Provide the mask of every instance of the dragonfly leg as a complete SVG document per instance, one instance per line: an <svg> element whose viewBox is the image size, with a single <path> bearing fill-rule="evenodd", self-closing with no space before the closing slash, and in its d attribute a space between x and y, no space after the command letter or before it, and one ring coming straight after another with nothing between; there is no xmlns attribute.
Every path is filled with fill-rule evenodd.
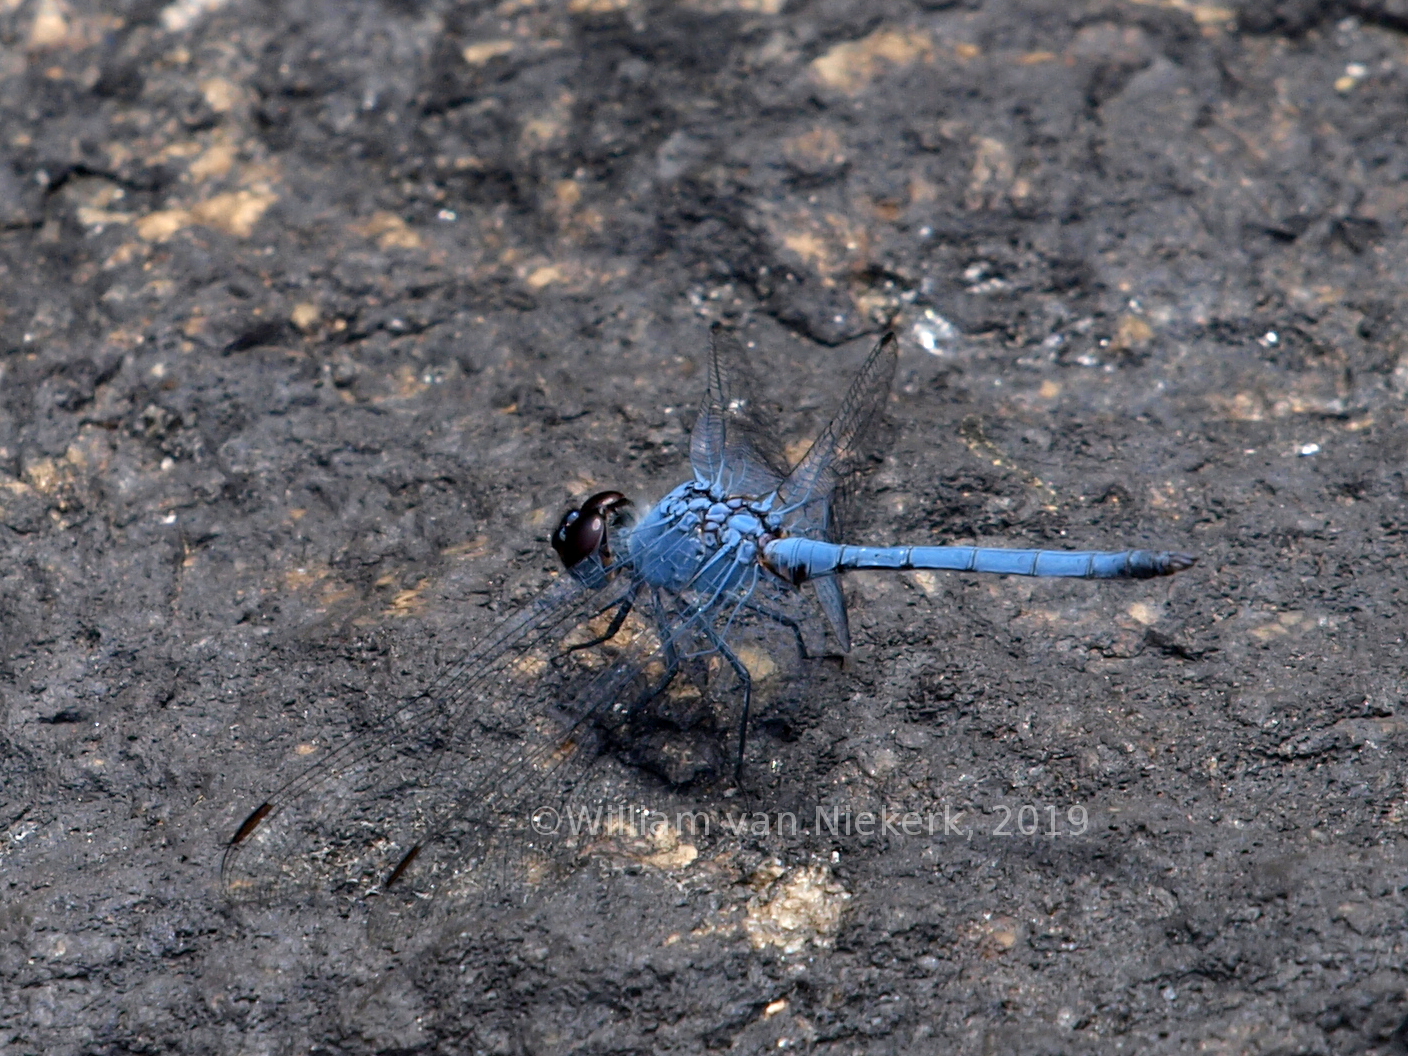
<svg viewBox="0 0 1408 1056"><path fill-rule="evenodd" d="M807 650L800 622L791 617L754 602L748 601L745 607L790 629L794 635L800 658L805 660L821 658L813 655Z"/></svg>
<svg viewBox="0 0 1408 1056"><path fill-rule="evenodd" d="M666 661L666 670L658 681L651 687L642 693L626 708L625 715L627 720L631 719L668 689L678 675L680 668L680 659L673 636L668 626L657 594L653 599L653 615L656 625L656 632L661 639ZM639 588L625 600L632 601Z"/></svg>
<svg viewBox="0 0 1408 1056"><path fill-rule="evenodd" d="M630 707L627 714L632 717L667 690L679 673L681 661L676 645L675 636L671 631L664 611L658 591L653 594L652 615L656 625L656 634L659 636L666 661L666 670L655 686L641 695Z"/></svg>
<svg viewBox="0 0 1408 1056"><path fill-rule="evenodd" d="M743 763L750 709L752 682L748 669L712 627L704 622L703 631L718 651L731 665L740 681L743 692L743 703L739 731L739 745L735 768L735 782L741 789Z"/></svg>
<svg viewBox="0 0 1408 1056"><path fill-rule="evenodd" d="M571 652L600 645L614 638L621 628L632 610L635 598L640 589L639 583L627 594L598 611L595 615L599 616L614 607L618 609L604 634L589 641L568 646L566 651Z"/></svg>
<svg viewBox="0 0 1408 1056"><path fill-rule="evenodd" d="M680 665L678 657L667 658L667 668L659 681L652 687L641 694L627 709L627 718L633 717L668 689L679 673Z"/></svg>

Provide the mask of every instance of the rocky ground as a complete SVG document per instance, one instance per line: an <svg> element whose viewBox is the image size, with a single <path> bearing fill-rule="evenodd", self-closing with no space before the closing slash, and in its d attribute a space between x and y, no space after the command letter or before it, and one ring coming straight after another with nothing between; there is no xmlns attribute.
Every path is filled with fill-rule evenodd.
<svg viewBox="0 0 1408 1056"><path fill-rule="evenodd" d="M1011 0L505 0L501 1L0 0L0 1053L488 1052L1408 1053L1404 925L1408 730L1401 595L1408 395L1408 39L1402 0ZM572 499L611 486L648 501L681 479L710 320L736 323L755 344L790 440L817 430L862 354L887 324L902 336L888 456L860 487L853 533L862 540L1189 549L1200 563L1172 580L1096 584L908 574L848 579L855 651L764 706L752 729L750 809L948 816L935 832L758 831L691 842L678 832L552 876L519 899L449 909L434 927L388 935L310 899L236 910L216 881L222 845L262 796L352 725L431 677L442 657L555 572L547 534ZM634 801L731 809L727 776L674 788L647 769L605 759Z"/></svg>

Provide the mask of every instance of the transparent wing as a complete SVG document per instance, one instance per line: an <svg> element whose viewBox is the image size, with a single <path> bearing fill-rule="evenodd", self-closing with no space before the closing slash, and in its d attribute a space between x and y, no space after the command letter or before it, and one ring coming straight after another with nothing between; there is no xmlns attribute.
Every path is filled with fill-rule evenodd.
<svg viewBox="0 0 1408 1056"><path fill-rule="evenodd" d="M633 614L607 646L567 653L558 648L529 652L519 677L532 684L516 685L514 677L498 683L499 699L553 700L526 723L479 743L456 745L453 756L444 760L432 785L397 790L397 797L408 801L396 812L401 823L395 835L362 846L367 865L358 864L364 874L374 869L372 890L382 898L379 909L396 917L425 917L428 895L445 895L451 903L511 884L523 889L506 893L521 899L564 854L575 855L595 839L613 835L601 830L576 832L569 826L569 801L592 764L599 759L603 740L612 739L653 694L667 694L673 677L664 653L690 637L687 623L661 625Z"/></svg>
<svg viewBox="0 0 1408 1056"><path fill-rule="evenodd" d="M393 885L383 884L373 907L372 932L392 941L425 928L428 920L454 918L487 895L519 902L530 897L554 873L580 865L585 858L629 856L634 862L661 865L661 849L692 841L696 854L709 835L680 825L680 814L698 815L698 794L674 787L681 773L686 781L697 772L701 754L707 771L716 774L730 765L741 713L724 702L738 703L742 680L723 650L747 669L755 712L794 679L782 678L788 656L797 656L790 631L778 622L779 611L752 607L766 593L751 590L718 597L645 591L616 639L596 653L575 653L549 678L563 701L550 719L540 719L523 739L489 760L459 768L454 793L442 799L434 816L415 823L404 840L371 849L380 868L405 869ZM665 831L646 829L620 811L640 799L639 777L613 782L612 754L667 778L669 785L652 789L650 803ZM786 604L797 609L799 641L805 605L795 590ZM597 760L608 760L593 775L589 768Z"/></svg>
<svg viewBox="0 0 1408 1056"><path fill-rule="evenodd" d="M821 531L829 531L832 525L831 498L841 480L862 467L881 411L890 391L898 357L898 343L894 333L886 333L870 354L848 390L836 415L822 431L782 484L781 495L785 506L796 507L789 524L800 526L805 524Z"/></svg>
<svg viewBox="0 0 1408 1056"><path fill-rule="evenodd" d="M786 527L795 534L837 542L836 505L837 487L863 466L871 448L880 415L891 388L898 357L898 343L893 333L887 333L877 343L849 388L839 410L780 486L780 495L787 512ZM822 577L809 585L832 627L843 653L850 651L849 627L842 590L837 577Z"/></svg>
<svg viewBox="0 0 1408 1056"><path fill-rule="evenodd" d="M222 885L235 900L261 901L301 888L318 889L322 877L344 892L386 881L391 871L383 861L421 820L434 814L441 786L455 781L457 771L502 756L505 766L515 746L525 745L543 717L523 705L524 687L533 680L533 652L621 599L633 586L623 571L592 585L573 575L563 575L541 595L497 625L471 652L445 670L426 690L368 729L354 734L268 797L246 820L227 846L221 869Z"/></svg>
<svg viewBox="0 0 1408 1056"><path fill-rule="evenodd" d="M383 866L400 852L392 871L399 903L419 913L429 892L494 885L481 866L486 860L546 863L604 833L565 831L570 799L578 791L585 765L597 759L603 741L677 785L721 766L720 744L731 739L742 716L721 717L714 708L737 693L744 680L732 661L742 664L754 692L779 686L789 658L805 654L819 631L815 608L797 590L769 578L754 564L743 581L728 593L665 592L638 583L631 598L634 611L598 649L564 652L561 643L516 666L531 667L536 684L519 690L527 699L550 698L556 706L527 724L522 736L503 750L454 767L453 792L440 787L435 810L415 819L405 841L377 850ZM579 634L600 637L600 627L585 627ZM507 854L495 855L496 846L513 845ZM522 869L506 874L522 882ZM702 768L690 753L706 756ZM516 691L501 684L501 694Z"/></svg>
<svg viewBox="0 0 1408 1056"><path fill-rule="evenodd" d="M774 492L785 476L777 446L777 432L770 427L743 349L737 335L716 323L711 330L711 352L708 360L706 390L691 436L691 462L697 478L719 485L728 495L763 496Z"/></svg>
<svg viewBox="0 0 1408 1056"><path fill-rule="evenodd" d="M489 860L527 863L534 855L533 809L561 804L597 754L594 741L626 720L636 702L669 689L671 659L700 649L689 641L706 610L720 599L665 599L669 611L641 604L648 589L630 575L630 566L602 567L563 576L535 600L507 618L424 692L367 730L352 736L274 793L252 812L228 844L221 868L222 885L233 902L258 905L291 900L349 902L390 891L417 897L452 880L480 886L496 882ZM572 648L601 638L593 648Z"/></svg>

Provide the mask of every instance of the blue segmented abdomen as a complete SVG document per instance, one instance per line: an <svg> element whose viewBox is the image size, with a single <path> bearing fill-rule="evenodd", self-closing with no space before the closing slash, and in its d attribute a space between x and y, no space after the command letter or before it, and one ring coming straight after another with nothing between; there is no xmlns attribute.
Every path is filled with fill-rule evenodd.
<svg viewBox="0 0 1408 1056"><path fill-rule="evenodd" d="M1191 567L1197 558L1181 552L1140 550L1114 551L1052 551L953 546L889 547L859 547L794 537L773 541L765 547L765 560L780 574L794 582L850 570L879 569L929 569L1030 576L1092 578L1151 578L1175 573Z"/></svg>

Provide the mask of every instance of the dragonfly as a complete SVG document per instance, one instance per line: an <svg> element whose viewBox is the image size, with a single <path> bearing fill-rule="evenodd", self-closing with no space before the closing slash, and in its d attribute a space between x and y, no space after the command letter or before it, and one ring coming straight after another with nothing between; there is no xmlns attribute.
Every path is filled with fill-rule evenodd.
<svg viewBox="0 0 1408 1056"><path fill-rule="evenodd" d="M846 653L852 646L841 576L861 570L939 570L1021 576L1142 579L1171 575L1194 566L1194 556L1173 550L1065 551L958 546L860 546L840 540L839 497L873 454L873 440L898 362L898 341L888 332L875 344L833 417L795 465L788 465L756 397L745 351L735 331L714 325L705 392L689 441L690 477L637 517L632 502L620 491L600 491L564 515L550 540L564 568L538 595L502 619L430 683L369 727L355 731L253 808L226 844L220 871L225 891L238 900L261 900L322 887L351 899L405 889L431 891L451 879L471 877L508 838L533 836L529 807L567 795L601 745L687 729L706 692L733 700L737 710L733 782L742 788L759 657L785 650L803 660ZM666 777L684 782L710 767L685 758Z"/></svg>

